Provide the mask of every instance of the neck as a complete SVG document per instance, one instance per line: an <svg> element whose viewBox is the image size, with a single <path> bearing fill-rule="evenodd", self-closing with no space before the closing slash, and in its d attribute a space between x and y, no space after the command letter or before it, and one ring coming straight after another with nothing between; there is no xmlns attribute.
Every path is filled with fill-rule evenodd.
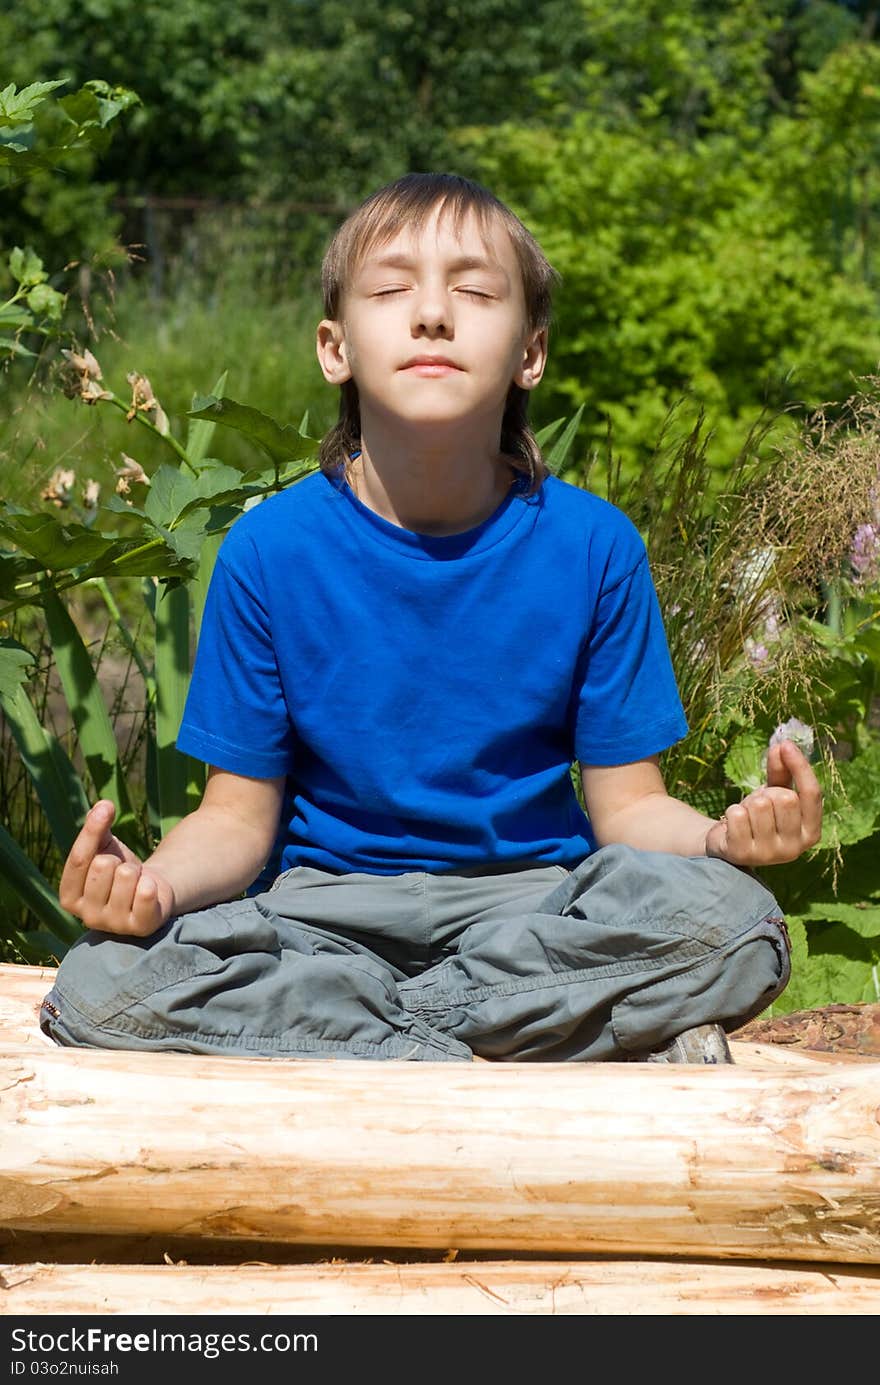
<svg viewBox="0 0 880 1385"><path fill-rule="evenodd" d="M436 428L426 440L423 427L408 434L362 418L362 452L347 469L347 478L354 493L370 509L392 523L415 532L439 536L463 532L485 521L502 502L517 473L499 450L500 429L475 437L473 430Z"/></svg>

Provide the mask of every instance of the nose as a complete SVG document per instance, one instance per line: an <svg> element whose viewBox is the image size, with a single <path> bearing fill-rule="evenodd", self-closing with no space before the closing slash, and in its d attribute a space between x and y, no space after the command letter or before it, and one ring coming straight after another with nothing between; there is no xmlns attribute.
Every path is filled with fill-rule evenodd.
<svg viewBox="0 0 880 1385"><path fill-rule="evenodd" d="M452 312L445 286L433 280L427 280L419 286L419 290L414 296L412 304L412 329L414 335L440 336L446 338L451 337L453 331Z"/></svg>

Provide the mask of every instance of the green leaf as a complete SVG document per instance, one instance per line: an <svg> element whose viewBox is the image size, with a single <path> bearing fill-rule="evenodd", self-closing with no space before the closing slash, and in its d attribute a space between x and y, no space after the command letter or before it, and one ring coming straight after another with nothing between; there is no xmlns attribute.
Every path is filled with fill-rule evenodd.
<svg viewBox="0 0 880 1385"><path fill-rule="evenodd" d="M0 326L9 327L23 327L30 323L32 319L30 312L19 304L10 302L0 305Z"/></svg>
<svg viewBox="0 0 880 1385"><path fill-rule="evenodd" d="M824 801L824 819L821 846L833 848L852 844L872 835L880 823L880 742L873 742L851 760L836 763L835 770L841 785L831 781L824 766L816 766L817 777L823 789Z"/></svg>
<svg viewBox="0 0 880 1385"><path fill-rule="evenodd" d="M156 769L159 815L159 833L162 838L190 811L197 806L199 770L197 763L176 749L176 738L182 719L190 677L190 594L184 585L159 592L156 607L156 651L155 666L156 700Z"/></svg>
<svg viewBox="0 0 880 1385"><path fill-rule="evenodd" d="M42 261L30 247L23 248L16 246L11 252L9 258L9 269L14 279L22 285L37 285L46 280L48 276L43 268Z"/></svg>
<svg viewBox="0 0 880 1385"><path fill-rule="evenodd" d="M65 296L45 283L39 283L27 293L27 303L32 312L39 317L45 317L52 321L60 321L65 301Z"/></svg>
<svg viewBox="0 0 880 1385"><path fill-rule="evenodd" d="M6 597L8 601L14 601L22 582L34 573L43 571L42 564L20 553L0 553L0 597Z"/></svg>
<svg viewBox="0 0 880 1385"><path fill-rule="evenodd" d="M14 83L10 83L0 94L0 127L29 125L32 121L36 110L49 94L59 87L66 84L67 79L60 79L48 82L35 82L17 92Z"/></svg>
<svg viewBox="0 0 880 1385"><path fill-rule="evenodd" d="M0 640L0 699L14 696L32 674L35 663L34 655L14 639L4 638Z"/></svg>
<svg viewBox="0 0 880 1385"><path fill-rule="evenodd" d="M61 572L112 554L119 546L120 540L75 523L63 525L50 514L13 513L13 507L0 504L0 534L25 552L38 559L43 567L52 571Z"/></svg>
<svg viewBox="0 0 880 1385"><path fill-rule="evenodd" d="M60 906L57 896L46 879L5 828L0 824L0 875L22 901L49 931L53 935L69 945L83 935L81 923Z"/></svg>
<svg viewBox="0 0 880 1385"><path fill-rule="evenodd" d="M203 419L197 419L190 415L185 450L189 461L195 470L199 470L207 454L216 426L215 422ZM209 398L221 397L226 383L228 372L224 371L215 384ZM192 403L193 410L198 407L200 396L193 396Z"/></svg>
<svg viewBox="0 0 880 1385"><path fill-rule="evenodd" d="M793 949L792 978L786 990L774 1006L774 1014L838 1003L849 1004L880 1001L880 976L878 972L880 953L876 937L872 943L843 923L826 926L806 924L807 956L798 956ZM793 925L803 927L802 919L789 920L789 932L794 938Z"/></svg>
<svg viewBox="0 0 880 1385"><path fill-rule="evenodd" d="M52 589L41 597L59 676L76 729L80 748L87 765L96 797L108 797L117 806L116 834L137 852L142 848L121 765L115 736L99 683L84 643L59 595Z"/></svg>
<svg viewBox="0 0 880 1385"><path fill-rule="evenodd" d="M0 350L22 357L35 357L35 353L24 347L18 340L0 336Z"/></svg>
<svg viewBox="0 0 880 1385"><path fill-rule="evenodd" d="M724 762L725 773L732 783L747 793L752 792L760 787L766 782L765 761L768 745L766 736L754 731L748 731L736 737L732 744Z"/></svg>
<svg viewBox="0 0 880 1385"><path fill-rule="evenodd" d="M69 949L68 944L62 941L46 929L42 929L22 931L15 929L8 935L28 964L36 965L57 965Z"/></svg>
<svg viewBox="0 0 880 1385"><path fill-rule="evenodd" d="M801 916L806 924L821 923L842 923L854 934L858 935L874 948L875 952L880 956L880 902L856 904L839 901L812 901Z"/></svg>
<svg viewBox="0 0 880 1385"><path fill-rule="evenodd" d="M171 542L172 534L152 525L143 529L139 538L120 541L113 555L112 563L103 560L92 565L81 573L82 580L94 576L136 576L152 578L173 578L187 575L191 569L189 563L181 559L180 545Z"/></svg>
<svg viewBox="0 0 880 1385"><path fill-rule="evenodd" d="M174 553L179 569L172 575L179 578L187 577L192 573L199 558L204 531L198 515L191 515L182 521L172 530L158 529L168 546Z"/></svg>
<svg viewBox="0 0 880 1385"><path fill-rule="evenodd" d="M242 405L230 399L210 396L195 399L188 417L213 421L238 431L262 448L277 467L315 456L317 451L317 440L304 437L293 425L281 425L272 418L249 406Z"/></svg>
<svg viewBox="0 0 880 1385"><path fill-rule="evenodd" d="M169 525L173 525L189 502L196 498L199 493L196 477L174 466L162 463L154 473L143 508L146 515L164 535Z"/></svg>
<svg viewBox="0 0 880 1385"><path fill-rule="evenodd" d="M87 87L82 87L76 92L59 99L58 105L72 123L80 129L93 125L101 125L101 108L96 93Z"/></svg>
<svg viewBox="0 0 880 1385"><path fill-rule="evenodd" d="M546 465L555 475L562 469L574 442L575 438L584 410L585 404L581 404L575 414L566 426L561 436L553 445L545 457Z"/></svg>
<svg viewBox="0 0 880 1385"><path fill-rule="evenodd" d="M206 535L201 551L197 573L190 585L192 602L196 644L200 633L205 603L212 573L223 537L221 531Z"/></svg>
<svg viewBox="0 0 880 1385"><path fill-rule="evenodd" d="M558 433L565 423L564 416L555 420L536 432L535 436L539 446L543 449L548 445Z"/></svg>
<svg viewBox="0 0 880 1385"><path fill-rule="evenodd" d="M178 515L179 522L199 511L221 505L232 504L241 504L252 496L265 492L265 486L256 484L243 484L241 474L235 467L217 463L213 466L203 468L198 477L197 486L198 494L185 505Z"/></svg>
<svg viewBox="0 0 880 1385"><path fill-rule="evenodd" d="M142 104L141 99L133 90L120 86L112 86L104 80L92 79L83 85L96 96L98 103L100 126L105 127L120 114L134 106Z"/></svg>
<svg viewBox="0 0 880 1385"><path fill-rule="evenodd" d="M13 690L0 689L0 704L24 765L29 774L58 848L62 855L67 855L85 819L89 806L80 778L59 741L40 724L24 686L20 685Z"/></svg>

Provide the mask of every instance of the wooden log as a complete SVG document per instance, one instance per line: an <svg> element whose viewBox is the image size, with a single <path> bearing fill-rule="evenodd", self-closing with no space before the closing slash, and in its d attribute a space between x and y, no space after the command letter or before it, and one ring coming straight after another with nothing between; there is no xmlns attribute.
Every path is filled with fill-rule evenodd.
<svg viewBox="0 0 880 1385"><path fill-rule="evenodd" d="M481 1248L489 1250L750 1258L861 1263L880 1261L880 1064L866 1063L805 1066L786 1073L731 1066L310 1062L49 1048L0 1048L0 1225L34 1231L169 1234L327 1244Z"/></svg>
<svg viewBox="0 0 880 1385"><path fill-rule="evenodd" d="M44 1039L38 1027L38 1015L41 1002L53 983L56 972L56 968L0 964L0 1042L24 1045L42 1044Z"/></svg>
<svg viewBox="0 0 880 1385"><path fill-rule="evenodd" d="M774 1266L764 1264L641 1260L584 1262L511 1261L461 1264L325 1264L305 1266L247 1265L236 1267L49 1266L40 1264L0 1266L0 1314L130 1314L136 1304L137 1315L511 1315L876 1315L880 1309L880 1270L854 1271L838 1264L818 1270L814 1265Z"/></svg>

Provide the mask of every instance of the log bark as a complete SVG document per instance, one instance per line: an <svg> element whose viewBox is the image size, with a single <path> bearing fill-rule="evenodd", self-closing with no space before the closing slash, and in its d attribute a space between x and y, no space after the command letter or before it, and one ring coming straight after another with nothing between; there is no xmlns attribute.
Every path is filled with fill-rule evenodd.
<svg viewBox="0 0 880 1385"><path fill-rule="evenodd" d="M871 1263L880 1260L880 1063L806 1064L785 1072L726 1066L312 1062L32 1047L0 1047L0 1225L34 1231L128 1233L259 1239L317 1244L474 1248L496 1250Z"/></svg>
<svg viewBox="0 0 880 1385"><path fill-rule="evenodd" d="M811 1010L794 1011L782 1016L755 1020L736 1032L734 1038L739 1041L773 1044L809 1052L821 1052L841 1056L850 1054L880 1060L880 1004L866 1002L854 1004L831 1004Z"/></svg>
<svg viewBox="0 0 880 1385"><path fill-rule="evenodd" d="M418 1265L325 1264L308 1266L243 1265L239 1267L46 1266L41 1264L0 1266L0 1312L10 1314L130 1314L135 1304L139 1315L510 1315L807 1315L876 1314L880 1309L880 1270L857 1271L837 1265L819 1270L812 1264L780 1267L759 1264L655 1261L518 1262Z"/></svg>

